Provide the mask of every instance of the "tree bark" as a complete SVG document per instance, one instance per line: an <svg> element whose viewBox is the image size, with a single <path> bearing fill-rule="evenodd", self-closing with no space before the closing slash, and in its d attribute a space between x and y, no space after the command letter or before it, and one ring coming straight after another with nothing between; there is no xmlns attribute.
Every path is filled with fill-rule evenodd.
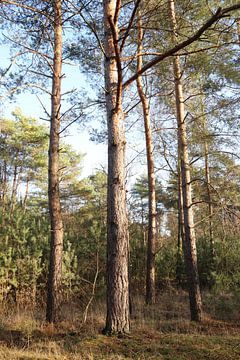
<svg viewBox="0 0 240 360"><path fill-rule="evenodd" d="M118 33L117 20L120 3L113 0L103 0L104 15L105 47L105 76L106 102L108 133L108 184L107 247L107 312L106 325L103 332L108 334L129 332L130 328L129 311L129 288L128 265L129 244L128 225L126 206L125 175L125 143L124 116L122 108L122 73L120 59L120 51L118 45Z"/></svg>
<svg viewBox="0 0 240 360"><path fill-rule="evenodd" d="M139 96L141 101L143 112L147 158L148 178L148 234L147 257L146 280L146 304L155 304L155 263L156 241L157 234L156 207L156 184L154 166L154 160L151 125L150 116L150 108L149 101L144 91L142 82L142 78L140 75L137 79L137 87ZM140 55L143 51L143 47L142 43L143 39L143 32L141 24L141 15L139 11L138 24L138 52ZM137 57L137 71L139 72L142 67L142 56Z"/></svg>
<svg viewBox="0 0 240 360"><path fill-rule="evenodd" d="M51 117L50 132L49 153L48 186L49 208L51 227L50 261L49 267L47 305L46 317L47 321L52 323L57 321L59 316L60 298L61 276L63 241L63 227L60 200L59 187L59 143L60 121L61 93L62 50L62 17L61 0L56 0L53 2L54 10L54 49L53 72L51 104Z"/></svg>
<svg viewBox="0 0 240 360"><path fill-rule="evenodd" d="M197 263L196 240L194 224L192 197L191 180L190 167L188 153L187 133L185 111L184 106L183 89L181 79L182 76L179 56L175 56L173 62L175 86L176 110L177 114L178 132L181 164L183 203L184 224L185 240L185 244L184 248L185 252L185 259L188 282L190 306L191 320L196 321L202 321L202 304L198 272ZM173 0L169 0L169 5L171 24L173 35L173 41L176 41L176 22L174 2Z"/></svg>

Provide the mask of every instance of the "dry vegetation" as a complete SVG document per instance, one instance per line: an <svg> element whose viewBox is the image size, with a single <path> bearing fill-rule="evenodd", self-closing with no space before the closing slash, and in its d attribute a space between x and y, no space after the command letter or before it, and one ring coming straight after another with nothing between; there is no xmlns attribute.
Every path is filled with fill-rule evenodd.
<svg viewBox="0 0 240 360"><path fill-rule="evenodd" d="M240 318L238 318L236 309L230 314L235 314L235 320L214 320L210 317L218 311L218 319L227 317L227 313L233 303L232 299L224 297L225 309L217 305L223 301L219 298L215 300L217 306L213 307L213 296L204 296L208 300L204 307L209 313L202 324L188 322L189 315L187 294L183 292L178 292L171 290L158 297L158 305L146 307L142 298L134 298L134 310L132 316L132 334L108 337L101 334L101 330L104 325L104 305L99 302L94 304L88 316L87 323L83 325L82 316L83 311L76 306L64 306L62 314L62 322L54 327L44 322L44 311L22 310L18 309L7 311L2 309L0 331L0 360L47 360L116 359L149 359L188 360L208 359L217 360L233 360L240 359ZM211 307L212 314L208 311Z"/></svg>

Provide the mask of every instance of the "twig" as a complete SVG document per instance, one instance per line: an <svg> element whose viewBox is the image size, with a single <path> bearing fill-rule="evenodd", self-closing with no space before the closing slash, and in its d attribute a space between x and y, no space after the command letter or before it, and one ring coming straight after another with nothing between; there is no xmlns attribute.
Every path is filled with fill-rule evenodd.
<svg viewBox="0 0 240 360"><path fill-rule="evenodd" d="M92 286L92 293L90 298L86 306L83 316L83 322L86 323L87 319L88 311L89 307L91 304L94 298L95 294L95 290L98 276L99 272L99 253L97 248L96 257L96 270L94 280Z"/></svg>
<svg viewBox="0 0 240 360"><path fill-rule="evenodd" d="M120 46L120 53L121 53L125 44L125 42L128 36L134 20L137 10L141 0L137 0L135 4L135 6L131 15L131 17L129 21L128 26L123 37L122 42Z"/></svg>

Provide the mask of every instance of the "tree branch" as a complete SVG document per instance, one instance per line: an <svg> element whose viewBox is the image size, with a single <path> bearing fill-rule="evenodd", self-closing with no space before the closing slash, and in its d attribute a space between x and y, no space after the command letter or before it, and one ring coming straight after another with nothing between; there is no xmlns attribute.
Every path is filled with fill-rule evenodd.
<svg viewBox="0 0 240 360"><path fill-rule="evenodd" d="M80 14L79 14L81 18L82 18L85 23L93 33L102 52L105 57L106 55L105 50L100 38L95 28L91 24L85 17L81 12Z"/></svg>
<svg viewBox="0 0 240 360"><path fill-rule="evenodd" d="M120 53L118 45L118 35L116 29L116 27L111 16L108 19L110 26L113 38L113 42L114 46L116 61L117 65L118 77L117 91L116 100L116 113L120 107L120 101L122 93L122 69L121 64Z"/></svg>
<svg viewBox="0 0 240 360"><path fill-rule="evenodd" d="M116 7L114 17L114 23L116 26L118 19L121 8L121 0L117 0L116 5Z"/></svg>
<svg viewBox="0 0 240 360"><path fill-rule="evenodd" d="M135 4L135 6L131 15L131 17L126 30L122 40L122 42L120 46L120 53L122 52L125 42L129 34L130 30L132 27L133 22L139 5L141 0L137 0Z"/></svg>
<svg viewBox="0 0 240 360"><path fill-rule="evenodd" d="M14 1L6 0L0 0L0 5L1 3L3 4L7 4L12 5L28 10L39 14L42 15L52 21L52 19L47 13L47 12L42 11L37 9L37 8L22 4L18 3Z"/></svg>
<svg viewBox="0 0 240 360"><path fill-rule="evenodd" d="M148 70L152 67L160 62L166 58L171 56L175 54L175 53L189 45L200 38L201 35L216 22L230 12L235 10L240 9L240 3L223 9L221 7L217 9L217 10L213 16L205 22L205 24L192 36L186 40L178 44L171 49L167 50L166 52L159 55L155 57L144 66L143 66L141 70L137 72L132 76L123 84L123 88L125 88L138 78L138 76L142 74Z"/></svg>

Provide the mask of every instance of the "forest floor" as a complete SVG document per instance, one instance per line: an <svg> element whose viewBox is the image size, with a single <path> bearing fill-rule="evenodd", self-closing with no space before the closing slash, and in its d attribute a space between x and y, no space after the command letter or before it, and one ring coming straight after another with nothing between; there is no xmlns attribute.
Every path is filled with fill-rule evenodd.
<svg viewBox="0 0 240 360"><path fill-rule="evenodd" d="M64 320L54 327L43 322L43 313L39 312L33 314L31 310L6 311L1 314L0 333L0 360L84 360L99 359L114 360L133 359L146 360L150 359L179 360L201 360L205 359L216 360L235 360L240 359L240 317L238 309L234 305L234 300L229 296L207 297L205 304L206 315L204 321L200 324L189 321L187 297L186 293L168 292L158 298L158 305L145 307L142 299L135 299L131 334L115 336L105 336L101 334L104 323L104 305L97 303L88 315L87 323L83 324L81 311L74 306L65 305L63 314Z"/></svg>

